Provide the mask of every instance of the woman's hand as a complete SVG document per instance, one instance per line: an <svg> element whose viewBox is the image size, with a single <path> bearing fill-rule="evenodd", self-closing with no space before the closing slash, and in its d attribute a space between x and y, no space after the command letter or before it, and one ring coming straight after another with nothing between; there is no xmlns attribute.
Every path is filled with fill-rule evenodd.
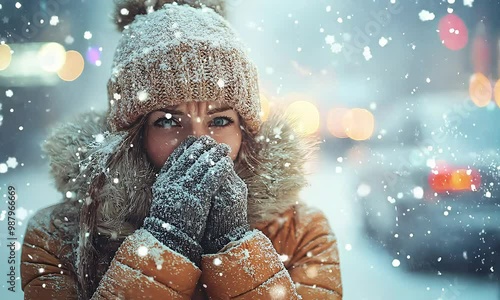
<svg viewBox="0 0 500 300"><path fill-rule="evenodd" d="M247 187L243 180L238 176L233 168L231 168L229 175L224 181L212 200L212 206L208 217L206 229L202 244L205 253L216 253L230 242L240 239L249 229L249 225L247 219Z"/></svg>
<svg viewBox="0 0 500 300"><path fill-rule="evenodd" d="M233 169L233 163L228 154L230 150L226 144L219 144L209 136L203 136L198 139L191 135L171 154L162 168L157 179L152 188L153 197L149 215L144 222L144 228L148 230L160 241L173 250L185 256L195 263L199 264L202 250L200 243L204 232L213 194L218 190L221 184L227 177Z"/></svg>

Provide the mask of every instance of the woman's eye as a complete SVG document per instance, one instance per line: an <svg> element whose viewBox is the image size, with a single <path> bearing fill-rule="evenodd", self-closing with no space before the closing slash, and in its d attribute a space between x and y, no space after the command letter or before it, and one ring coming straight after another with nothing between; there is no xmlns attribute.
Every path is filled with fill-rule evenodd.
<svg viewBox="0 0 500 300"><path fill-rule="evenodd" d="M154 125L158 127L167 128L176 127L180 127L179 123L173 119L171 118L161 118L156 121L155 121Z"/></svg>
<svg viewBox="0 0 500 300"><path fill-rule="evenodd" d="M223 127L227 126L233 123L235 122L229 117L217 117L212 120L212 125L210 126Z"/></svg>

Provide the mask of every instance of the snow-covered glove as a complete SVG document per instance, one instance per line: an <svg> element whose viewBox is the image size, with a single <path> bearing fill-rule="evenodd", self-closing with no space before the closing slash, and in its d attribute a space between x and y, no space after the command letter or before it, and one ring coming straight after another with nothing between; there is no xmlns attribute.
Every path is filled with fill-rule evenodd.
<svg viewBox="0 0 500 300"><path fill-rule="evenodd" d="M233 167L233 163L228 154L231 148L224 144L219 144L209 136L203 136L198 139L190 135L169 157L160 172L152 188L153 197L149 215L145 218L143 227L147 230L161 242L173 250L183 255L199 266L203 249L200 244L202 238L204 234L207 218L211 204L211 199L222 183L226 179Z"/></svg>
<svg viewBox="0 0 500 300"><path fill-rule="evenodd" d="M203 238L202 245L205 253L213 254L218 252L231 241L235 241L243 237L246 232L250 229L247 219L247 197L248 191L245 182L238 176L233 167L229 175L224 181L218 191L214 196L212 200L212 206L208 217L205 234Z"/></svg>

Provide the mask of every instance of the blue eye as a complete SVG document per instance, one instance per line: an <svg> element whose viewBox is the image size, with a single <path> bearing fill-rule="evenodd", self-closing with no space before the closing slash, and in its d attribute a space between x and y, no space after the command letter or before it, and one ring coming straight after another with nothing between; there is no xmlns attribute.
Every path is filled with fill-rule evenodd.
<svg viewBox="0 0 500 300"><path fill-rule="evenodd" d="M217 117L212 120L212 126L220 127L224 127L228 126L233 123L234 123L233 119L229 117Z"/></svg>
<svg viewBox="0 0 500 300"><path fill-rule="evenodd" d="M165 128L178 127L180 127L179 123L173 119L171 118L161 118L156 121L155 120L154 126Z"/></svg>

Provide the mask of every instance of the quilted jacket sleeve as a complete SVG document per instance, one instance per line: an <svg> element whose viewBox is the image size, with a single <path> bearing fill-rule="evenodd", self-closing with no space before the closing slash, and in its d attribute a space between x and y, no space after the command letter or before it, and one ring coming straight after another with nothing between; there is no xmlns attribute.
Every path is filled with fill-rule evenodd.
<svg viewBox="0 0 500 300"><path fill-rule="evenodd" d="M24 299L78 299L77 294L77 282L73 270L63 263L63 256L68 249L63 249L60 239L55 238L57 230L50 219L51 207L40 210L37 214L30 219L28 223L22 247L21 262L21 286L24 292Z"/></svg>
<svg viewBox="0 0 500 300"><path fill-rule="evenodd" d="M205 255L202 259L202 281L207 292L211 299L301 299L342 299L342 287L336 238L331 231L326 218L321 212L308 209L302 206L293 208L266 225L256 227L260 229L249 234L243 239L227 246L221 252L211 255Z"/></svg>
<svg viewBox="0 0 500 300"><path fill-rule="evenodd" d="M268 238L263 233L258 230L254 230L246 235L243 239L227 246L223 250L216 254L202 256L202 279L203 285L210 299L236 299L240 300L249 299L299 299L292 281L288 273Z"/></svg>
<svg viewBox="0 0 500 300"><path fill-rule="evenodd" d="M149 297L153 299L190 299L201 273L199 269L185 258L164 246L144 229L139 229L126 238L117 251L107 271L103 277L92 299L141 299ZM21 267L22 287L26 299L78 299L77 292L78 281L75 273L61 262L60 255L68 249L62 249L60 239L56 237L57 233L50 219L42 216L35 216L29 222L22 249Z"/></svg>
<svg viewBox="0 0 500 300"><path fill-rule="evenodd" d="M305 206L296 206L286 212L275 221L270 223L263 229L273 242L274 247L280 255L296 287L297 292L306 300L311 299L342 299L342 285L337 240L331 229L325 216L322 212Z"/></svg>

